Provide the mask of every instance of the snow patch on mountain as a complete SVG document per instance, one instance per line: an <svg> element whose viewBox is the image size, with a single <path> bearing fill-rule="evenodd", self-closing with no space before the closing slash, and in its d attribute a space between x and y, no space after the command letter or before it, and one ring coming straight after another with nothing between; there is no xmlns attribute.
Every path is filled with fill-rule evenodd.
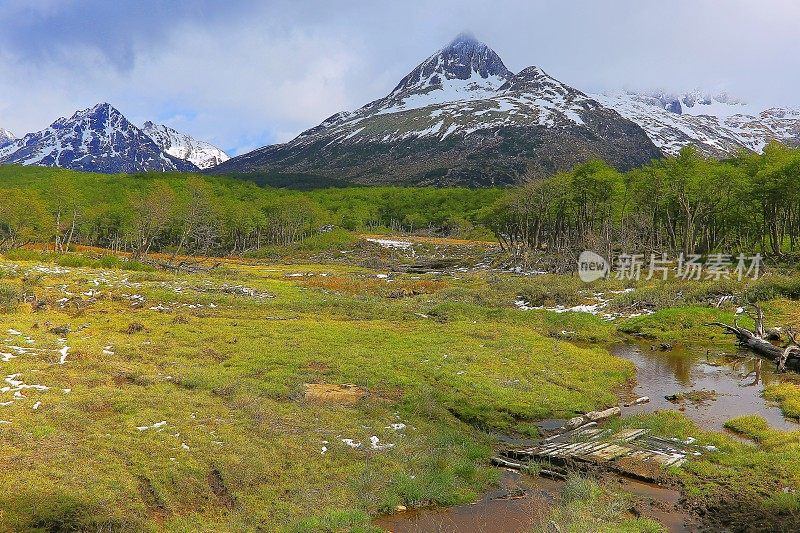
<svg viewBox="0 0 800 533"><path fill-rule="evenodd" d="M704 115L717 117L722 119L739 114L757 114L760 110L756 107L723 92L715 95L697 89L684 93L676 93L665 91L657 91L646 93L628 92L627 94L653 99L663 108L674 113L698 116Z"/></svg>
<svg viewBox="0 0 800 533"><path fill-rule="evenodd" d="M450 79L443 83L429 86L428 92L418 92L400 98L398 102L379 110L374 114L384 114L422 108L438 104L469 100L477 100L493 96L497 90L506 80L499 76L494 75L484 79L479 73L473 71L470 77L464 80L458 79Z"/></svg>
<svg viewBox="0 0 800 533"><path fill-rule="evenodd" d="M800 111L777 108L760 111L754 106L724 95L704 96L699 91L676 96L665 93L639 94L630 92L593 95L593 98L641 126L656 145L668 155L675 155L684 146L693 145L706 155L714 157L724 157L732 155L743 148L760 153L769 142L775 140L794 146L800 145Z"/></svg>
<svg viewBox="0 0 800 533"><path fill-rule="evenodd" d="M14 134L4 128L0 128L0 146L3 146L17 139Z"/></svg>
<svg viewBox="0 0 800 533"><path fill-rule="evenodd" d="M176 158L190 162L201 169L209 169L231 158L225 152L209 143L195 139L189 135L177 131L165 125L156 124L148 120L142 127L142 131L152 139L162 150Z"/></svg>
<svg viewBox="0 0 800 533"><path fill-rule="evenodd" d="M481 130L515 126L520 127L541 126L547 128L585 126L583 115L601 109L601 105L586 95L546 74L541 68L535 66L527 68L515 75L505 70L506 75L482 78L475 69L467 80L455 79L443 85L448 88L432 92L410 94L402 102L383 107L372 103L354 112L340 113L296 139L298 143L313 143L320 134L332 137L328 145L341 143L392 142L415 138L435 137L442 141L455 133L466 135ZM484 86L468 88L468 84L478 85L477 80L482 80ZM451 97L455 100L439 101Z"/></svg>

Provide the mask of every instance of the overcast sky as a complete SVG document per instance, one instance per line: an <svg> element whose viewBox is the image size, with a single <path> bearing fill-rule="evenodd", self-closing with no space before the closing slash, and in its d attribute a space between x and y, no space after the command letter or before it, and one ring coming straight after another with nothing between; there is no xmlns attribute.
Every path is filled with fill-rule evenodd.
<svg viewBox="0 0 800 533"><path fill-rule="evenodd" d="M586 92L620 89L684 91L699 88L712 93L724 91L755 104L800 107L800 2L793 0L640 0L534 1L405 0L401 1L265 0L0 0L0 126L20 135L46 127L56 118L107 100L135 123L155 120L214 143L233 154L291 138L338 111L356 108L388 93L407 72L462 31L469 31L496 51L513 72L536 64L553 76Z"/></svg>

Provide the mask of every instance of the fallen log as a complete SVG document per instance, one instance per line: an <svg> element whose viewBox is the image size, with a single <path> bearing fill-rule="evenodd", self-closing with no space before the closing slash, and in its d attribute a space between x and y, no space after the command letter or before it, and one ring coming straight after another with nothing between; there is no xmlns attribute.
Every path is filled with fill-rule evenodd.
<svg viewBox="0 0 800 533"><path fill-rule="evenodd" d="M498 456L496 456L491 459L492 464L496 466L507 468L520 471L524 470L528 467L521 463L509 460ZM566 480L566 474L552 470L543 468L538 468L538 475L552 479L561 480Z"/></svg>
<svg viewBox="0 0 800 533"><path fill-rule="evenodd" d="M754 332L735 323L731 325L720 322L713 322L706 325L722 327L727 333L735 335L740 345L748 348L760 356L767 358L775 363L778 371L784 371L788 366L800 367L800 346L796 341L794 333L789 331L790 344L785 347L777 346L768 340L765 331L763 310L758 306L754 304L755 314L754 318L756 325Z"/></svg>

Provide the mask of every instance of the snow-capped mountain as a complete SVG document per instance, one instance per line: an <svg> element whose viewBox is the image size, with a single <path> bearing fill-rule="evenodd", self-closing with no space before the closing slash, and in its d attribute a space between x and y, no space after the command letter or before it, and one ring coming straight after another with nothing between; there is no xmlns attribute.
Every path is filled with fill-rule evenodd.
<svg viewBox="0 0 800 533"><path fill-rule="evenodd" d="M761 110L726 95L710 96L696 91L681 95L672 95L665 93L641 94L629 92L594 95L595 99L641 126L656 145L667 155L675 155L684 145L695 145L703 154L714 157L727 157L743 149L761 152L769 141L776 140L792 146L800 146L800 111L777 108Z"/></svg>
<svg viewBox="0 0 800 533"><path fill-rule="evenodd" d="M225 152L209 143L197 140L187 134L181 133L167 126L158 124L148 121L142 126L142 131L152 139L162 150L176 158L190 162L201 169L208 169L230 159Z"/></svg>
<svg viewBox="0 0 800 533"><path fill-rule="evenodd" d="M474 100L492 96L503 84L513 77L513 73L509 71L495 52L469 34L465 33L458 36L446 47L430 57L405 76L387 97L373 103L379 112L386 113L420 108L435 104L464 100Z"/></svg>
<svg viewBox="0 0 800 533"><path fill-rule="evenodd" d="M0 163L60 167L76 170L108 173L154 171L196 171L197 167L190 162L181 160L166 153L143 131L131 123L113 106L104 103L76 113L70 118L59 118L44 130L29 134L0 148Z"/></svg>
<svg viewBox="0 0 800 533"><path fill-rule="evenodd" d="M484 185L518 182L522 179L547 175L593 158L601 158L622 169L640 165L662 155L640 127L583 93L556 80L537 67L530 67L515 75L507 69L500 57L484 43L463 34L418 65L385 97L370 103L355 111L338 113L285 144L266 147L233 159L214 168L213 173L273 170L343 178L360 183L396 183Z"/></svg>
<svg viewBox="0 0 800 533"><path fill-rule="evenodd" d="M3 128L0 128L0 146L3 146L17 139L11 132Z"/></svg>

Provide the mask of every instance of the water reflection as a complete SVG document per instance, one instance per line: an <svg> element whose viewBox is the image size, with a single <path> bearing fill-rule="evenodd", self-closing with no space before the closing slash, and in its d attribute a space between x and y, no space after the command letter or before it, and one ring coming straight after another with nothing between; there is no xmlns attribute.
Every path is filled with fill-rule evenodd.
<svg viewBox="0 0 800 533"><path fill-rule="evenodd" d="M684 413L702 427L719 431L727 419L748 414L756 414L765 418L771 426L780 429L800 429L800 425L783 417L778 407L767 402L760 396L766 385L787 380L800 381L796 373L776 374L774 365L747 352L732 354L711 353L707 350L676 348L668 352L651 351L647 345L628 344L614 347L613 353L630 360L637 366L637 384L632 393L636 396L650 396L650 403L623 409L623 415L667 409L684 409ZM716 399L697 403L687 402L676 404L666 400L665 396L700 390L715 391L718 395Z"/></svg>

